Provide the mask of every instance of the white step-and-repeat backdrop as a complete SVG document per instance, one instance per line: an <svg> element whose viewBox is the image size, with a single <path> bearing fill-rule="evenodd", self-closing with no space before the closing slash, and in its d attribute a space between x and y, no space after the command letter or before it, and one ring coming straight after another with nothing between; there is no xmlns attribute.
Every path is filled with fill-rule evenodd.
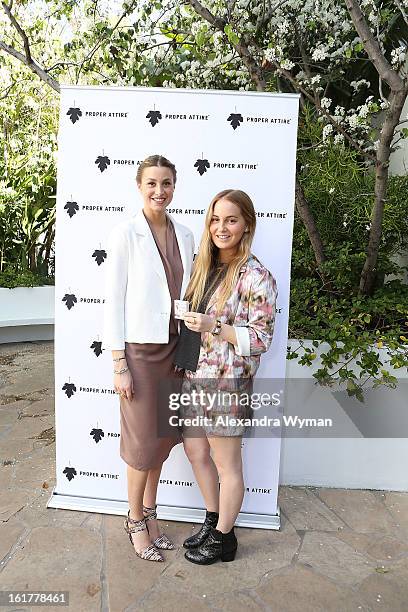
<svg viewBox="0 0 408 612"><path fill-rule="evenodd" d="M271 349L263 358L258 377L284 379L285 373L293 216L298 100L298 95L174 89L81 87L62 87L59 136L56 247L55 358L57 461L57 482L49 506L118 513L126 513L126 467L119 455L119 401L113 390L111 353L102 346L104 265L108 257L107 236L113 226L136 212L142 206L135 180L138 163L151 154L162 154L176 164L178 176L174 199L168 210L177 220L191 228L199 245L206 210L214 194L225 188L242 189L250 195L257 211L258 223L253 251L275 276L279 291L276 329ZM277 526L277 498L280 450L279 435L267 438L243 438L246 494L238 524ZM166 518L196 519L195 509L203 509L203 501L182 446L178 444L163 467L158 501Z"/></svg>

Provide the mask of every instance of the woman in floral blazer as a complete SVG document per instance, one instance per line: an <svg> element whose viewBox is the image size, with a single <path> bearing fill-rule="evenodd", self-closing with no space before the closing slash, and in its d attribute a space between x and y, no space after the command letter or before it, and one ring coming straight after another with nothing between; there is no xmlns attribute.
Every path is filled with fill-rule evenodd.
<svg viewBox="0 0 408 612"><path fill-rule="evenodd" d="M180 412L185 451L190 461L207 508L206 519L200 531L183 542L187 550L185 557L193 563L209 564L218 560L233 561L238 543L234 533L234 524L241 507L244 493L241 450L241 439L251 411L247 402L240 402L241 397L250 396L253 378L258 370L261 354L268 350L272 340L275 318L277 290L273 276L250 251L256 224L256 216L252 202L247 194L239 190L225 190L215 196L208 210L201 244L185 299L189 301L191 310L185 314L175 361L176 365L184 370L183 393L190 393L191 403Z"/></svg>

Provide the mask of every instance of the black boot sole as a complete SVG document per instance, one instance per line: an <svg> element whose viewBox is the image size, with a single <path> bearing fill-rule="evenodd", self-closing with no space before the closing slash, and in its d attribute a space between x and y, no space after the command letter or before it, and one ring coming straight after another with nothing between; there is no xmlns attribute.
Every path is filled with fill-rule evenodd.
<svg viewBox="0 0 408 612"><path fill-rule="evenodd" d="M232 562L235 558L236 554L236 550L233 551L225 554L219 557L217 557L203 561L194 560L187 557L185 552L185 557L189 562L200 565L210 565L215 563L220 560L223 562Z"/></svg>

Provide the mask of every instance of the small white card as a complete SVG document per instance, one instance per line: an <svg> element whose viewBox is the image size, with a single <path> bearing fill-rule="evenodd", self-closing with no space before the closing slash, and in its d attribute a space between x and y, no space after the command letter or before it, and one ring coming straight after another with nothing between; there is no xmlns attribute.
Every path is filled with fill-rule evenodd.
<svg viewBox="0 0 408 612"><path fill-rule="evenodd" d="M180 319L182 319L184 314L189 311L189 302L184 300L174 300L174 313L175 318Z"/></svg>

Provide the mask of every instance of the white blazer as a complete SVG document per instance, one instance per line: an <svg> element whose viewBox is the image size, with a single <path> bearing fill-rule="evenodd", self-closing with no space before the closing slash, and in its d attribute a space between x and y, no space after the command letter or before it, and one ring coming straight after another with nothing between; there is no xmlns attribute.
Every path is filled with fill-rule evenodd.
<svg viewBox="0 0 408 612"><path fill-rule="evenodd" d="M167 343L169 339L169 324L171 309L171 298L162 261L151 231L141 209L129 219L116 225L109 235L105 273L103 344L103 349L116 350L124 350L125 342L140 343ZM184 226L176 222L168 215L174 226L184 271L180 298L184 295L190 276L194 252L194 240L192 232Z"/></svg>

